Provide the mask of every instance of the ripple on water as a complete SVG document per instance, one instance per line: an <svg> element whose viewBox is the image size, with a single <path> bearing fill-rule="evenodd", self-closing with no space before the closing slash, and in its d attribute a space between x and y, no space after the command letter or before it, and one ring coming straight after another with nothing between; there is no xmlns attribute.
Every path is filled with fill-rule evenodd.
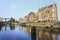
<svg viewBox="0 0 60 40"><path fill-rule="evenodd" d="M8 30L1 32L0 33L0 40L31 40L31 37L28 35L29 34L23 31L18 28L15 28L15 30L9 30L8 32Z"/></svg>

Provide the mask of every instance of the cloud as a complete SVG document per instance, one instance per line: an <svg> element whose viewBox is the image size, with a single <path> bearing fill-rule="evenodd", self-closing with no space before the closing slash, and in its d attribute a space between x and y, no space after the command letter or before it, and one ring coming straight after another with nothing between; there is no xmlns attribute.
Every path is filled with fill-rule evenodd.
<svg viewBox="0 0 60 40"><path fill-rule="evenodd" d="M12 4L11 7L12 9L16 9L17 7L17 5L16 4Z"/></svg>

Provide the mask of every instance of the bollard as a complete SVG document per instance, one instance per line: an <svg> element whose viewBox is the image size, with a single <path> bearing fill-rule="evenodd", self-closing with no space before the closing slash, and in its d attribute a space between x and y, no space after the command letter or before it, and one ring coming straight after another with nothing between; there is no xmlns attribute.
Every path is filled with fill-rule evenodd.
<svg viewBox="0 0 60 40"><path fill-rule="evenodd" d="M31 29L31 40L36 40L36 28L33 26Z"/></svg>

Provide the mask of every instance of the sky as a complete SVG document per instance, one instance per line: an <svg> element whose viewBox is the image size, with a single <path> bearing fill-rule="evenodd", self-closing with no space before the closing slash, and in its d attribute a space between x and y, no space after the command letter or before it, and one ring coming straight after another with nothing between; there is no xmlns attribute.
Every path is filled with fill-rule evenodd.
<svg viewBox="0 0 60 40"><path fill-rule="evenodd" d="M12 17L18 20L20 18L22 18L27 15L31 12L35 12L36 13L37 12L39 8L46 7L44 6L50 5L54 3L56 3L57 7L58 19L59 20L60 20L59 16L60 18L60 0L0 0L0 17L5 18L11 18Z"/></svg>

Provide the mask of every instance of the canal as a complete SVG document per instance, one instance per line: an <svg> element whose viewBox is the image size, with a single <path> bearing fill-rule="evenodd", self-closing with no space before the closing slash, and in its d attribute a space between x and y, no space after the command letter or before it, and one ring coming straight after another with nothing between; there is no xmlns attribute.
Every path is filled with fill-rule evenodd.
<svg viewBox="0 0 60 40"><path fill-rule="evenodd" d="M26 32L23 31L20 27L21 26L16 25L12 27L9 26L11 25L5 25L7 26L0 27L0 40L31 40L31 39L30 35Z"/></svg>
<svg viewBox="0 0 60 40"><path fill-rule="evenodd" d="M20 26L16 25L15 25L11 27L10 25L8 25L1 27L0 25L0 40L31 40L31 36L26 32L25 31L26 29ZM58 35L58 40L60 40L60 35ZM23 30L22 31L22 29L23 29Z"/></svg>

